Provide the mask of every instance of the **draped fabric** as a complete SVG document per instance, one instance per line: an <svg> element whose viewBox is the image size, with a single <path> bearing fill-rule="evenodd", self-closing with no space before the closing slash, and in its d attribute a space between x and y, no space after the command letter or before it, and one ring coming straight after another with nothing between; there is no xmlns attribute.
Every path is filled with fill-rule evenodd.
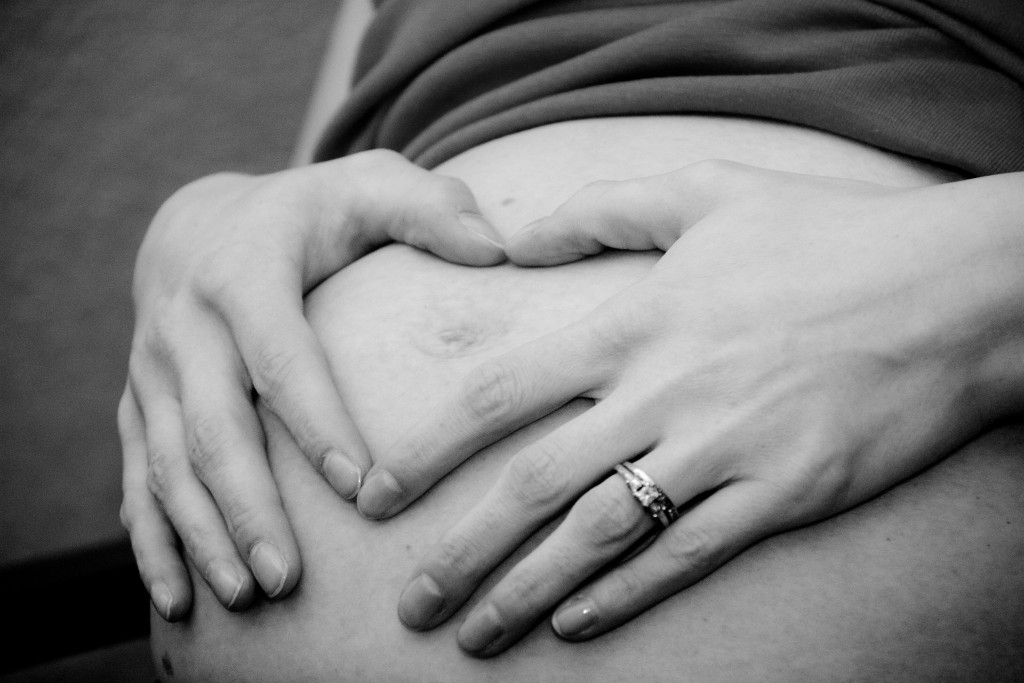
<svg viewBox="0 0 1024 683"><path fill-rule="evenodd" d="M482 142L537 126L572 119L622 115L711 114L759 117L823 130L976 175L1024 170L1024 8L1018 0L619 0L384 0L363 41L353 91L319 144L318 160L378 147L395 149L428 169Z"/></svg>

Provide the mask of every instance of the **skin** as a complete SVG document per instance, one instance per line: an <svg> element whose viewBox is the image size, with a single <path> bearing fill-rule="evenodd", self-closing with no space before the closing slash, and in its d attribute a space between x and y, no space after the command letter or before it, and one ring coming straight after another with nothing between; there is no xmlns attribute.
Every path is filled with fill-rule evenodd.
<svg viewBox="0 0 1024 683"><path fill-rule="evenodd" d="M324 352L302 313L302 297L321 280L388 241L403 241L463 264L486 265L505 260L490 225L479 214L475 200L464 183L416 168L393 152L376 151L267 176L220 174L191 183L169 199L154 219L138 255L134 288L136 323L127 385L117 414L124 456L124 497L120 516L131 537L140 573L159 614L171 621L183 618L191 608L192 584L176 542L228 609L245 609L259 590L272 598L289 594L301 575L301 559L266 459L263 430L252 400L254 394L284 422L312 463L344 498L353 498L372 460L335 387Z"/></svg>
<svg viewBox="0 0 1024 683"><path fill-rule="evenodd" d="M514 235L505 247L511 261L523 265L554 265L613 248L667 252L648 276L575 323L481 365L377 461L359 495L359 510L371 519L392 517L471 454L578 396L597 398L596 407L518 453L483 499L420 560L399 602L399 615L409 628L430 629L445 621L476 592L484 578L537 529L569 507L566 521L478 602L458 631L459 644L472 655L493 656L515 643L553 609L553 628L568 639L589 639L619 626L675 592L694 584L753 543L784 530L818 521L862 502L938 461L997 421L1019 414L1024 403L1024 237L1024 213L1012 199L1024 190L1024 174L1007 175L920 189L895 190L872 184L780 173L715 161L653 178L588 186L552 215ZM687 510L650 547L583 588L590 577L623 555L653 527L611 468L631 459Z"/></svg>
<svg viewBox="0 0 1024 683"><path fill-rule="evenodd" d="M405 632L393 615L401 588L435 538L467 513L515 453L586 412L577 401L461 466L430 494L382 526L365 521L330 492L278 422L267 418L270 460L306 566L299 590L286 601L256 602L256 611L245 616L225 613L196 574L196 607L189 621L174 627L154 622L154 649L181 676L216 680L290 677L407 680L480 680L488 676L614 678L624 665L650 679L782 680L863 677L916 663L911 675L923 679L938 672L1011 672L1020 606L1012 578L1021 552L1013 524L1019 519L1019 438L1012 433L978 443L929 473L842 517L761 543L694 588L673 596L638 620L603 636L591 647L561 643L543 627L488 667L454 655L451 646L468 607L427 635ZM558 329L640 279L657 257L646 251L632 259L617 254L551 270L436 268L421 259L406 259L393 246L361 260L319 289L307 309L354 419L373 453L387 453L403 432L436 415L438 401L477 365ZM680 160L713 152L757 165L773 165L827 175L840 172L902 184L921 183L922 175L829 137L756 123L669 119L590 122L542 129L474 151L442 170L469 180L486 214L505 232L550 212L592 177L632 177L676 168ZM490 590L542 537L536 537L496 571L482 590Z"/></svg>
<svg viewBox="0 0 1024 683"><path fill-rule="evenodd" d="M1015 680L1024 668L1020 571L1024 448L1019 427L992 432L910 480L844 514L759 542L698 583L590 642L565 642L544 618L515 646L488 660L466 656L458 647L457 631L471 611L558 523L548 524L487 577L479 593L442 625L425 632L406 630L395 613L403 588L432 546L474 508L516 454L582 416L594 402L581 398L469 459L403 512L383 523L367 520L331 490L277 421L265 422L272 471L303 557L303 577L288 599L258 600L244 613L226 612L197 574L194 608L188 619L170 625L154 615L153 646L159 672L172 680L580 681ZM329 358L336 384L371 452L386 453L405 432L436 413L438 403L479 366L583 318L642 279L659 260L658 252L613 252L555 268L463 268L397 245L378 250L329 279L307 299L307 315ZM469 182L483 211L504 236L550 213L595 177L627 178L667 171L693 157L714 154L751 164L833 175L842 171L909 187L932 180L918 169L821 134L755 122L686 119L593 121L536 130L477 149L439 170Z"/></svg>

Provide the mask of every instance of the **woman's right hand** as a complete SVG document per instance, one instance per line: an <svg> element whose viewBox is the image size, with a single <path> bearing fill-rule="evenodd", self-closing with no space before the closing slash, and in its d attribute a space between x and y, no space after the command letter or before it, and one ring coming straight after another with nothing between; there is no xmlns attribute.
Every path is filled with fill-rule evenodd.
<svg viewBox="0 0 1024 683"><path fill-rule="evenodd" d="M375 151L265 176L222 174L201 179L177 191L157 213L139 250L133 288L136 318L127 385L118 412L124 462L122 521L129 532L142 579L160 616L171 621L182 618L191 607L192 587L177 542L226 608L243 609L253 600L256 579L265 594L274 599L290 593L300 574L299 554L266 459L262 432L254 401L260 401L282 420L306 455L343 498L354 498L372 461L335 388L328 363L303 314L303 296L324 279L389 240L407 243L457 263L485 266L505 260L497 235L480 214L470 190L461 182L420 169L393 152Z"/></svg>

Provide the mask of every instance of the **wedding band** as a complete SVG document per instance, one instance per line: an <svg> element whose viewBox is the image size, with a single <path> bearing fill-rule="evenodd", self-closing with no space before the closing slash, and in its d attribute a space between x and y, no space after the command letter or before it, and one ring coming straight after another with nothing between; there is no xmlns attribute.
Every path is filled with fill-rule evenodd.
<svg viewBox="0 0 1024 683"><path fill-rule="evenodd" d="M666 528L679 517L678 509L669 498L645 472L627 461L620 464L615 465L614 469L624 480L634 498L648 514Z"/></svg>

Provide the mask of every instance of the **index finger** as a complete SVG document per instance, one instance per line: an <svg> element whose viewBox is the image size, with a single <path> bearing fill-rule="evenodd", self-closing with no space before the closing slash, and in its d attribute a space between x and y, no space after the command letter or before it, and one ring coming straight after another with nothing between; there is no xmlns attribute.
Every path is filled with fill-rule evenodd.
<svg viewBox="0 0 1024 683"><path fill-rule="evenodd" d="M297 284L288 288L254 283L245 296L219 307L230 328L256 393L284 423L304 453L338 493L348 500L354 498L371 463L368 450L341 399L323 349L303 314L301 294Z"/></svg>
<svg viewBox="0 0 1024 683"><path fill-rule="evenodd" d="M559 330L488 361L474 369L453 393L443 399L436 410L405 433L371 469L359 494L357 503L360 513L369 518L387 518L402 510L458 465L476 452L601 385L609 373L613 355L604 353L602 339L585 321Z"/></svg>

